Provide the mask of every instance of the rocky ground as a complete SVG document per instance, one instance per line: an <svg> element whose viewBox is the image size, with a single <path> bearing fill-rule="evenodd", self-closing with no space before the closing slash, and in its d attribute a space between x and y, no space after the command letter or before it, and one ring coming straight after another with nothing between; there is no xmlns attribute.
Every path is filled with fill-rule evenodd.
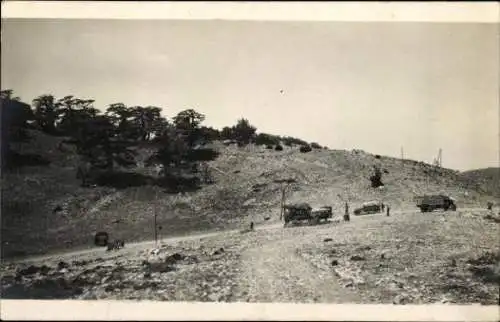
<svg viewBox="0 0 500 322"><path fill-rule="evenodd" d="M500 264L500 228L497 213L475 210L461 210L456 212L409 213L395 213L389 217L381 214L353 217L350 222L337 221L323 225L284 228L280 225L260 226L254 231L231 231L208 236L164 241L156 247L151 243L144 243L109 252L99 249L84 253L75 253L2 264L2 298L69 299L120 299L179 301L371 303L417 304L424 303L468 303L499 304Z"/></svg>

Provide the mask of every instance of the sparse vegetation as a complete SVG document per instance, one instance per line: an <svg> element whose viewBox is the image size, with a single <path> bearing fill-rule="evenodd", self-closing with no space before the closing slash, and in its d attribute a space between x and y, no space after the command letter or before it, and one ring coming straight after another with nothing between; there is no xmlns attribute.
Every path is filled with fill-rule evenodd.
<svg viewBox="0 0 500 322"><path fill-rule="evenodd" d="M371 186L373 188L377 188L385 185L383 184L382 179L382 172L378 166L374 166L374 170L372 175L370 176Z"/></svg>
<svg viewBox="0 0 500 322"><path fill-rule="evenodd" d="M319 143L313 142L310 144L311 148L316 149L322 149L321 145L317 144Z"/></svg>
<svg viewBox="0 0 500 322"><path fill-rule="evenodd" d="M301 153L305 153L313 151L312 150L312 149L310 145L302 145L299 150L300 150Z"/></svg>

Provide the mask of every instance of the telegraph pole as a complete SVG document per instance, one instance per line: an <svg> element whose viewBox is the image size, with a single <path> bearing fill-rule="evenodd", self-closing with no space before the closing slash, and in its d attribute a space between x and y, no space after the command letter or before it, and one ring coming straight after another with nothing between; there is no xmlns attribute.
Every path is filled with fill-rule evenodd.
<svg viewBox="0 0 500 322"><path fill-rule="evenodd" d="M289 178L291 179L282 179L274 180L275 183L280 183L281 196L280 209L280 220L284 219L283 218L285 201L286 194L286 190L291 184L297 182L295 181L297 180Z"/></svg>
<svg viewBox="0 0 500 322"><path fill-rule="evenodd" d="M155 247L157 247L158 241L157 223L157 199L158 201L157 195L157 191L155 191L155 197L153 207L154 225L154 231Z"/></svg>

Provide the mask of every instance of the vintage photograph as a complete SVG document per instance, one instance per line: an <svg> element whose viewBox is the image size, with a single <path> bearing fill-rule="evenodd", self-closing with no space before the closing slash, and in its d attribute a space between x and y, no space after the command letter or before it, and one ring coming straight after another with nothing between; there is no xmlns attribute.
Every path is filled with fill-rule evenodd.
<svg viewBox="0 0 500 322"><path fill-rule="evenodd" d="M74 19L2 18L1 75L1 298L20 300L141 300L175 302L375 304L466 304L499 305L500 267L499 68L499 28L495 23L322 21L248 21L156 19Z"/></svg>

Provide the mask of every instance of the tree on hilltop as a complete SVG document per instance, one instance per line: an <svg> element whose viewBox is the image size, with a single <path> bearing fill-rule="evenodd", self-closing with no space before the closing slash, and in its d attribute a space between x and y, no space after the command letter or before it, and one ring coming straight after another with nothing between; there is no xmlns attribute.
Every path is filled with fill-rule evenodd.
<svg viewBox="0 0 500 322"><path fill-rule="evenodd" d="M186 141L189 147L194 147L201 139L201 132L200 128L201 124L205 119L205 115L199 113L192 109L188 109L178 113L173 119L173 123L179 135L182 135Z"/></svg>
<svg viewBox="0 0 500 322"><path fill-rule="evenodd" d="M233 127L232 132L239 145L246 145L252 142L255 137L256 129L257 131L256 127L252 126L248 120L244 118L242 118L238 120L237 124Z"/></svg>
<svg viewBox="0 0 500 322"><path fill-rule="evenodd" d="M41 95L33 100L34 112L35 118L37 123L42 130L43 131L49 134L57 134L56 128L56 124L62 111L59 105L55 103L55 99L53 95Z"/></svg>

